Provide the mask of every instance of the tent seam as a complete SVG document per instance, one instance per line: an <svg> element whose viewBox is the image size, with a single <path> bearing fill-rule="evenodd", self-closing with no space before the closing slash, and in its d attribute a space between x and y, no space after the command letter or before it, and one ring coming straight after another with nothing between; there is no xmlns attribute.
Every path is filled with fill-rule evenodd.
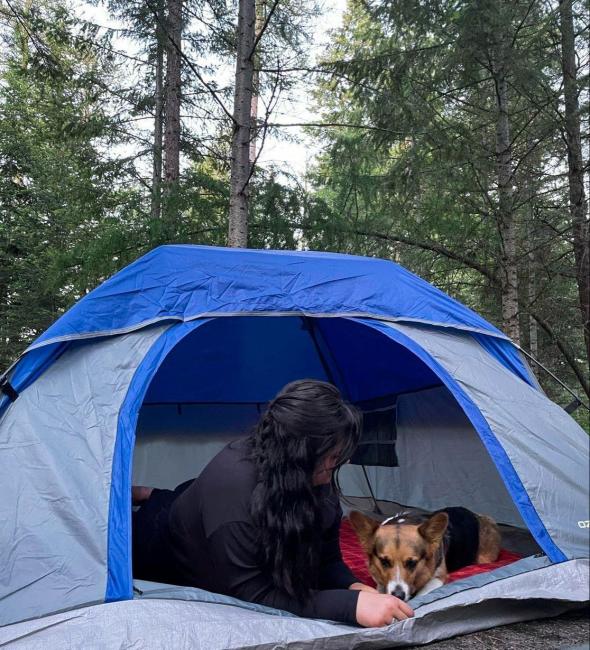
<svg viewBox="0 0 590 650"><path fill-rule="evenodd" d="M507 341L515 345L508 336L501 332L495 332L480 328L450 324L422 319L415 319L403 317L379 315L363 312L333 312L327 313L303 311L256 311L220 312L202 312L198 314L186 317L175 316L171 315L152 319L127 327L114 329L59 336L33 344L24 351L23 355L51 344L69 341L119 335L129 333L158 323L162 323L167 321L188 322L198 319L248 316L275 317L302 316L317 318L361 318L372 319L382 322L416 323L429 326L476 333ZM16 363L11 365L11 370Z"/></svg>

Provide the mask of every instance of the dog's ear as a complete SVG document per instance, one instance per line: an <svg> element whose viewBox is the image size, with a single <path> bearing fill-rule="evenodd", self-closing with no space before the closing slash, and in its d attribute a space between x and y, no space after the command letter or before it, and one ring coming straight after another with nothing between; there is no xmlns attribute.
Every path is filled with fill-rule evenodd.
<svg viewBox="0 0 590 650"><path fill-rule="evenodd" d="M419 534L428 542L432 544L440 544L448 526L449 520L447 513L443 512L438 512L430 517L422 524L418 528Z"/></svg>
<svg viewBox="0 0 590 650"><path fill-rule="evenodd" d="M349 520L359 539L363 547L367 553L372 552L373 546L373 539L374 533L381 523L357 511L351 511L349 514Z"/></svg>

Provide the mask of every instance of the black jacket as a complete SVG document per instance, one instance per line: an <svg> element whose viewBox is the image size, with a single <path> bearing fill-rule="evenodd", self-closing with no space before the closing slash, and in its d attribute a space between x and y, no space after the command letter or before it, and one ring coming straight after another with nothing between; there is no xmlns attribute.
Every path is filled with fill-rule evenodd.
<svg viewBox="0 0 590 650"><path fill-rule="evenodd" d="M210 462L197 479L181 485L175 491L155 490L147 503L134 514L134 577L193 586L291 612L304 617L336 620L356 624L356 606L359 592L347 588L357 580L342 561L339 545L339 531L342 514L338 499L327 485L319 488L322 505L322 544L319 583L320 589L314 592L307 602L300 603L274 585L270 575L259 565L256 528L250 514L250 498L256 483L255 465L247 458L247 446L244 440L229 444Z"/></svg>

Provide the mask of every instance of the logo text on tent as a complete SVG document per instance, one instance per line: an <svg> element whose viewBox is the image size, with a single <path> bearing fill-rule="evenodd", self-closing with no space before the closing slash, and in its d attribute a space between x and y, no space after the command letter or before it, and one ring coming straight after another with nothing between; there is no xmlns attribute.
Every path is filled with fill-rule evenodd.
<svg viewBox="0 0 590 650"><path fill-rule="evenodd" d="M590 520L587 520L583 521L579 521L577 522L579 527L584 529L585 528L590 528Z"/></svg>

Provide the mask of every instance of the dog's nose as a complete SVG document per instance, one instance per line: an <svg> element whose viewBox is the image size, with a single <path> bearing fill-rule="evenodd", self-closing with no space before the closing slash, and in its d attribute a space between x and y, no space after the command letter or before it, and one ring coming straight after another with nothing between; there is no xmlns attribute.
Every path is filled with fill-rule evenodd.
<svg viewBox="0 0 590 650"><path fill-rule="evenodd" d="M391 595L392 595L402 600L405 600L405 592L403 588L399 586L397 586L391 591Z"/></svg>

